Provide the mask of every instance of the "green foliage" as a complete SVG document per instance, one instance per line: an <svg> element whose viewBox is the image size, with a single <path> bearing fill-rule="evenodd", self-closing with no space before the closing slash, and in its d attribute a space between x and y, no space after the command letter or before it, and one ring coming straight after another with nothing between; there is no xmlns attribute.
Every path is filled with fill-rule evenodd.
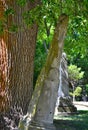
<svg viewBox="0 0 88 130"><path fill-rule="evenodd" d="M76 87L75 91L73 93L74 96L81 96L82 92L82 88L79 86L77 87Z"/></svg>
<svg viewBox="0 0 88 130"><path fill-rule="evenodd" d="M71 61L72 59L73 58L79 54L84 55L87 53L87 47L86 49L87 45L88 37L87 39L88 35L88 25L87 18L83 16L77 15L79 16L73 17L71 18L69 22L68 33L66 39L65 49L66 53L70 56L69 57L68 57ZM71 57L72 54L73 57Z"/></svg>
<svg viewBox="0 0 88 130"><path fill-rule="evenodd" d="M75 100L80 101L80 99L82 96L82 88L79 86L77 87L76 88L73 92L69 92L69 94L72 98L74 95L75 99Z"/></svg>
<svg viewBox="0 0 88 130"><path fill-rule="evenodd" d="M15 13L13 9L11 8L9 8L5 10L4 14L7 18L9 15L13 15Z"/></svg>
<svg viewBox="0 0 88 130"><path fill-rule="evenodd" d="M80 54L81 56L85 56L87 53L87 46L86 48L88 41L88 29L87 14L88 10L87 9L88 5L87 0L79 2L79 1L72 0L64 1L61 4L61 1L53 0L48 1L46 0L42 0L43 3L42 6L41 10L39 11L40 17L39 22L40 20L39 28L38 39L41 43L42 45L43 40L45 40L48 47L48 43L50 43L53 35L54 29L58 19L58 17L60 14L61 13L67 13L69 16L69 21L68 32L65 41L65 45L64 49L67 54L67 55L69 62L73 64L78 63L79 59L80 60L78 56ZM47 35L45 27L44 20L46 20L48 27L51 25L50 31L50 35L48 38ZM81 74L78 76L78 72L75 71L74 78L74 80L78 80L82 77L83 73L79 73ZM81 67L83 71L85 67L81 66ZM80 69L80 65L80 64L81 63L77 64ZM73 60L77 59L76 60L76 61ZM82 70L78 70L80 71Z"/></svg>
<svg viewBox="0 0 88 130"><path fill-rule="evenodd" d="M42 2L41 6L35 6L37 7L30 10L28 10L22 14L23 20L24 23L29 27L36 22L39 26L39 31L37 41L37 45L35 61L36 70L40 70L44 63L46 55L44 50L43 43L43 41L45 41L47 46L47 49L49 49L49 45L52 39L52 38L54 31L55 26L58 20L58 15L59 17L61 13L65 13L69 15L69 22L67 35L65 39L65 45L64 49L67 55L69 62L69 63L77 65L79 68L81 67L83 71L87 72L87 73L84 74L85 79L86 77L86 82L88 81L88 46L87 48L88 44L88 0L81 1L71 0L41 0ZM27 2L34 2L34 0L16 0L17 4L22 8L26 5ZM3 19L6 19L9 15L14 15L15 12L14 11L12 7L9 8L5 10L5 18ZM14 23L12 23L8 31L12 32L17 32L20 28ZM3 32L4 28L5 30L7 26L3 26L7 24L6 20L4 20L4 21L0 19L0 33ZM73 79L77 79L78 77L82 78L76 74L78 72L74 72L75 74L74 76L73 74ZM41 62L40 61L40 59L42 59L42 60L40 67L37 61ZM48 31L50 31L50 33L48 37L47 35L47 31ZM45 22L46 21L47 26L47 30L46 32L46 27ZM42 47L43 49L41 49L41 45ZM82 74L81 72L80 76ZM44 58L44 62L43 60Z"/></svg>
<svg viewBox="0 0 88 130"><path fill-rule="evenodd" d="M20 6L24 6L26 4L27 0L17 0L17 4Z"/></svg>
<svg viewBox="0 0 88 130"><path fill-rule="evenodd" d="M81 93L82 95L82 88L79 86L77 86L77 83L80 83L78 81L81 79L83 79L84 73L85 72L81 71L81 68L80 68L75 65L72 65L72 64L68 66L69 82L70 80L71 83L73 88L73 92L70 92L70 95L73 96L73 100L76 96L76 100L81 100L81 95L82 97ZM71 91L72 91L72 90L71 89Z"/></svg>
<svg viewBox="0 0 88 130"><path fill-rule="evenodd" d="M34 85L35 85L37 78L40 73L41 69L42 69L44 64L45 64L47 54L46 54L43 43L39 42L37 42L36 49L36 51L34 63Z"/></svg>
<svg viewBox="0 0 88 130"><path fill-rule="evenodd" d="M31 9L33 10L28 11L30 10L27 11L22 14L23 18L24 21L27 26L30 26L35 23L35 21L39 24L41 20L41 16L42 17L40 13L38 12L42 9L41 8L40 6L36 6L38 7Z"/></svg>
<svg viewBox="0 0 88 130"><path fill-rule="evenodd" d="M68 69L69 79L73 81L77 81L82 78L83 78L84 72L80 70L82 69L80 67L79 69L76 65L72 65L72 64L68 66Z"/></svg>

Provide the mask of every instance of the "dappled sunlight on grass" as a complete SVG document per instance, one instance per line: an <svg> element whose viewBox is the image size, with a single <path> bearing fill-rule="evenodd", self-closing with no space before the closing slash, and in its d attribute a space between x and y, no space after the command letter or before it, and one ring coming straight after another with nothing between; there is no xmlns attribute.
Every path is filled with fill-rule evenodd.
<svg viewBox="0 0 88 130"><path fill-rule="evenodd" d="M54 123L55 121L56 127L60 128L58 127L62 128L59 130L64 130L64 126L66 130L67 127L67 130L88 130L88 111L78 111L78 114L65 116L59 116L55 117Z"/></svg>

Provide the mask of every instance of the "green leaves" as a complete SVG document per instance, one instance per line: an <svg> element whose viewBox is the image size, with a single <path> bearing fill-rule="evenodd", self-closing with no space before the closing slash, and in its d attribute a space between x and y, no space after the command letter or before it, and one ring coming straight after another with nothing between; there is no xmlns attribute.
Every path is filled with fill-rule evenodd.
<svg viewBox="0 0 88 130"><path fill-rule="evenodd" d="M70 64L72 65L68 66L68 72L70 80L74 81L78 81L79 79L83 78L84 72L80 70L82 69L80 68L79 68L75 65Z"/></svg>
<svg viewBox="0 0 88 130"><path fill-rule="evenodd" d="M29 11L24 12L23 14L23 18L24 22L27 26L31 26L31 25L35 23L33 22L35 22L39 24L41 20L41 10L40 12L41 8L42 7L38 6L37 7Z"/></svg>
<svg viewBox="0 0 88 130"><path fill-rule="evenodd" d="M26 4L27 0L17 0L17 4L20 6L24 6Z"/></svg>
<svg viewBox="0 0 88 130"><path fill-rule="evenodd" d="M78 16L70 18L68 29L67 38L66 36L65 45L65 50L67 54L68 55L72 57L69 57L69 60L73 59L71 58L74 57L76 55L80 54L83 55L81 54L85 55L86 53L86 49L88 42L87 43L88 39L88 25L87 18L86 18L82 15L79 16L78 14ZM71 48L73 49L70 49Z"/></svg>
<svg viewBox="0 0 88 130"><path fill-rule="evenodd" d="M75 97L82 96L82 89L79 85L78 88L77 86L73 93L71 91L70 94L72 96L77 96Z"/></svg>
<svg viewBox="0 0 88 130"><path fill-rule="evenodd" d="M13 9L11 8L7 8L9 9L6 9L4 13L7 18L9 15L13 15L15 13Z"/></svg>
<svg viewBox="0 0 88 130"><path fill-rule="evenodd" d="M17 4L22 7L25 6L28 0L17 0ZM34 0L29 0L30 2L34 2Z"/></svg>
<svg viewBox="0 0 88 130"><path fill-rule="evenodd" d="M81 96L82 90L83 89L79 86L77 87L76 87L75 91L73 93L74 96Z"/></svg>

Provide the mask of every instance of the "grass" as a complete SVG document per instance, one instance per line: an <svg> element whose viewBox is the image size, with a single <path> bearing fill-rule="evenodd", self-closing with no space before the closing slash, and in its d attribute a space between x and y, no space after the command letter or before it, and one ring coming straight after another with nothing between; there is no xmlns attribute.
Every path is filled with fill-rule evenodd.
<svg viewBox="0 0 88 130"><path fill-rule="evenodd" d="M78 111L78 114L65 116L56 116L54 122L57 129L58 130L88 130L88 111Z"/></svg>

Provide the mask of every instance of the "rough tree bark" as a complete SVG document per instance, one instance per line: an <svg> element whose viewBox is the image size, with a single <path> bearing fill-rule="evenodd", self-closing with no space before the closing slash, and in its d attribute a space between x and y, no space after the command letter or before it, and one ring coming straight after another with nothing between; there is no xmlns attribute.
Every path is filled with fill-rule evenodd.
<svg viewBox="0 0 88 130"><path fill-rule="evenodd" d="M11 102L12 104L10 105L14 106L21 107L23 111L23 113L26 113L28 108L28 104L31 98L33 87L33 77L34 59L35 49L36 41L37 31L38 27L36 23L33 24L32 27L28 28L23 22L22 15L25 11L30 10L33 8L34 8L39 4L40 0L36 0L33 2L27 2L27 4L23 7L22 8L17 5L16 2L17 1L12 0L11 6L13 6L15 13L14 17L12 17L12 21L18 25L16 26L23 28L23 30L19 31L17 32L19 33L12 34L9 36L10 42L11 40L8 50L9 48L9 52L11 59L10 77L10 84L12 100Z"/></svg>
<svg viewBox="0 0 88 130"><path fill-rule="evenodd" d="M8 93L7 80L7 75L8 61L7 46L6 44L8 40L8 35L5 31L3 34L0 34L0 112L1 112L5 111L8 107L8 96L7 91ZM0 1L0 20L3 21L4 19L4 11L5 7L4 6L3 1Z"/></svg>
<svg viewBox="0 0 88 130"><path fill-rule="evenodd" d="M42 126L39 124L42 124L45 129L46 130L50 128L46 127L48 126L43 124L51 124L53 123L53 119L56 102L58 93L59 79L59 67L62 53L64 41L65 36L67 28L68 18L68 16L64 14L63 13L60 17L56 27L55 30L54 36L52 42L47 59L46 63L40 74L38 79L36 85L32 98L29 104L29 107L28 112L24 119L20 122L19 127L22 130L26 130L28 127L28 130L34 129L32 130L37 130L38 127L36 126L38 125L40 128L42 130ZM33 121L34 122L38 123L35 127L35 123L33 125ZM52 125L52 129L54 129L53 127ZM25 122L27 123L24 123Z"/></svg>
<svg viewBox="0 0 88 130"><path fill-rule="evenodd" d="M22 14L25 12L30 10L34 8L38 5L40 4L40 0L36 0L32 2L28 1L24 7L19 7L21 6L17 5L16 1L12 0L11 1L7 0L5 1L6 7L10 7L14 9L15 13L14 15L9 15L8 20L8 27L10 27L12 23L13 24L17 25L20 29L21 26L21 31L19 28L18 32L9 33L8 36L7 46L8 52L8 61L9 75L8 80L10 100L10 108L11 106L15 107L14 106L22 108L24 114L25 113L26 113L28 108L28 104L31 98L32 93L33 89L33 74L34 62L34 58L36 42L36 38L38 29L38 24L37 26L36 22L29 28L27 27L23 21Z"/></svg>

